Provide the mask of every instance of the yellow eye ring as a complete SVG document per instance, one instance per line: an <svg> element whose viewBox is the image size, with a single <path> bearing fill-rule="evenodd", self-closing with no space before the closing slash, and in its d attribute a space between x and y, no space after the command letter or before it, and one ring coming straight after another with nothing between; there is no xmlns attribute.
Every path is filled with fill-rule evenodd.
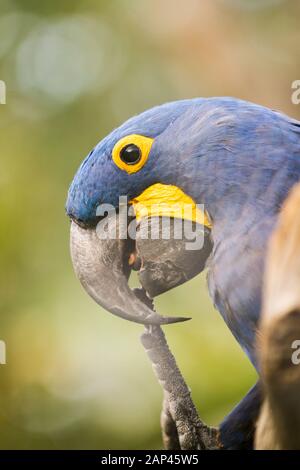
<svg viewBox="0 0 300 470"><path fill-rule="evenodd" d="M114 162L120 169L125 171L130 174L139 171L145 164L148 158L154 139L140 135L134 134L123 137L117 142L114 147L112 153L112 158Z"/></svg>

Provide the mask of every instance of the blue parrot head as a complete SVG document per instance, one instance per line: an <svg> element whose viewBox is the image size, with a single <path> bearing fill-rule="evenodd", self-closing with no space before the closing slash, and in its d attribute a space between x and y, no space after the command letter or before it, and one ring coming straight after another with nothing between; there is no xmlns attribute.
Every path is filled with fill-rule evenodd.
<svg viewBox="0 0 300 470"><path fill-rule="evenodd" d="M83 225L93 225L97 220L97 207L101 204L109 204L117 208L120 196L126 196L129 201L140 195L143 191L155 184L180 185L188 182L187 173L187 168L182 168L185 158L190 150L192 141L190 125L194 113L189 113L189 119L182 119L183 126L180 122L180 117L193 107L197 109L203 100L197 99L170 103L156 107L130 119L103 139L90 153L83 162L78 170L70 187L66 207L67 215ZM188 141L179 137L188 134ZM178 154L181 149L183 153Z"/></svg>
<svg viewBox="0 0 300 470"><path fill-rule="evenodd" d="M82 163L76 174L69 190L66 208L68 216L72 219L71 230L71 250L74 268L85 289L99 304L118 316L143 323L168 323L181 320L157 316L150 308L145 310L145 305L137 299L125 283L128 272L128 258L131 249L143 259L143 270L139 273L142 286L152 295L157 295L184 282L202 270L210 249L207 234L209 229L202 224L202 213L196 206L195 201L188 194L189 181L193 175L192 168L187 165L193 161L188 156L192 155L192 150L196 145L192 138L192 134L198 135L197 129L191 129L199 111L200 100L169 103L152 109L134 117L112 132L98 144ZM128 202L136 208L142 203L151 208L155 206L154 201L163 210L150 215L171 216L174 226L179 218L185 219L180 210L180 205L187 204L193 208L188 218L202 230L202 240L206 240L206 250L198 249L198 256L189 253L190 262L186 260L183 244L178 241L169 249L164 243L140 243L136 241L135 248L131 244L108 242L107 248L96 236L99 221L109 219L109 214L105 217L99 217L98 208L103 205L118 209L120 196L126 196ZM167 271L174 256L172 275ZM151 267L149 276L146 268L147 257ZM166 210L170 206L171 214ZM179 204L179 214L176 208Z"/></svg>

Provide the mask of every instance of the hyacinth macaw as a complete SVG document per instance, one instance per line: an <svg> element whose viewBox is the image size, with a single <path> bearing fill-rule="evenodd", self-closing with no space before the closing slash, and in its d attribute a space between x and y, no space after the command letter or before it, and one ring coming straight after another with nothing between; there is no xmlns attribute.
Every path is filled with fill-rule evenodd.
<svg viewBox="0 0 300 470"><path fill-rule="evenodd" d="M212 248L206 262L209 291L215 305L233 334L255 367L259 370L255 348L255 340L260 316L265 255L268 239L276 223L279 211L292 186L300 179L300 123L283 114L249 102L231 98L198 98L163 104L130 119L98 143L81 165L70 187L66 206L67 214L75 223L85 228L94 228L97 221L96 209L101 202L117 206L121 195L127 196L129 201L136 201L152 187L175 187L197 204L204 204L206 216L204 224L209 225ZM260 404L260 390L257 384L223 422L220 427L221 437L226 448L242 448L249 428L245 431L241 423L254 421ZM144 318L158 320L145 313ZM116 307L114 313L121 313Z"/></svg>

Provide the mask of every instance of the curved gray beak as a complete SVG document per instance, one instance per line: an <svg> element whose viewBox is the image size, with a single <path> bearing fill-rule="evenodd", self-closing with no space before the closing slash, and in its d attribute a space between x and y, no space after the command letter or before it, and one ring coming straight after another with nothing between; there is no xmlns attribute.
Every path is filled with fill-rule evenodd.
<svg viewBox="0 0 300 470"><path fill-rule="evenodd" d="M74 270L82 285L88 294L101 306L113 314L120 317L137 323L146 324L154 324L159 325L179 322L187 320L187 318L177 317L163 317L159 315L140 300L128 286L128 280L130 272L128 261L132 244L128 240L119 238L119 229L117 221L118 217L112 217L108 224L109 214L100 224L105 221L108 227L106 239L101 239L98 228L83 228L72 221L71 226L70 240L71 254Z"/></svg>

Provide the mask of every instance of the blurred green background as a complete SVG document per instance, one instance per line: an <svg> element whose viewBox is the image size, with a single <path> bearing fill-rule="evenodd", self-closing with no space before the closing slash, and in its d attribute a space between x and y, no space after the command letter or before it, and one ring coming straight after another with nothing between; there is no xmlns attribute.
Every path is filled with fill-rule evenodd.
<svg viewBox="0 0 300 470"><path fill-rule="evenodd" d="M159 420L162 395L139 340L142 328L106 314L84 293L73 273L69 255L69 223L63 210L68 186L81 160L102 137L128 117L156 104L187 97L229 95L254 101L300 118L300 107L291 103L291 82L300 78L300 2L293 0L72 0L0 0L0 78L7 84L7 105L0 105L1 151L0 191L1 228L0 337L7 344L7 365L0 365L0 448L76 448L145 449L161 447ZM193 320L185 324L166 327L167 338L190 387L202 418L216 425L256 380L256 374L211 303L206 290L205 274L161 297L157 303L160 313L192 315Z"/></svg>

